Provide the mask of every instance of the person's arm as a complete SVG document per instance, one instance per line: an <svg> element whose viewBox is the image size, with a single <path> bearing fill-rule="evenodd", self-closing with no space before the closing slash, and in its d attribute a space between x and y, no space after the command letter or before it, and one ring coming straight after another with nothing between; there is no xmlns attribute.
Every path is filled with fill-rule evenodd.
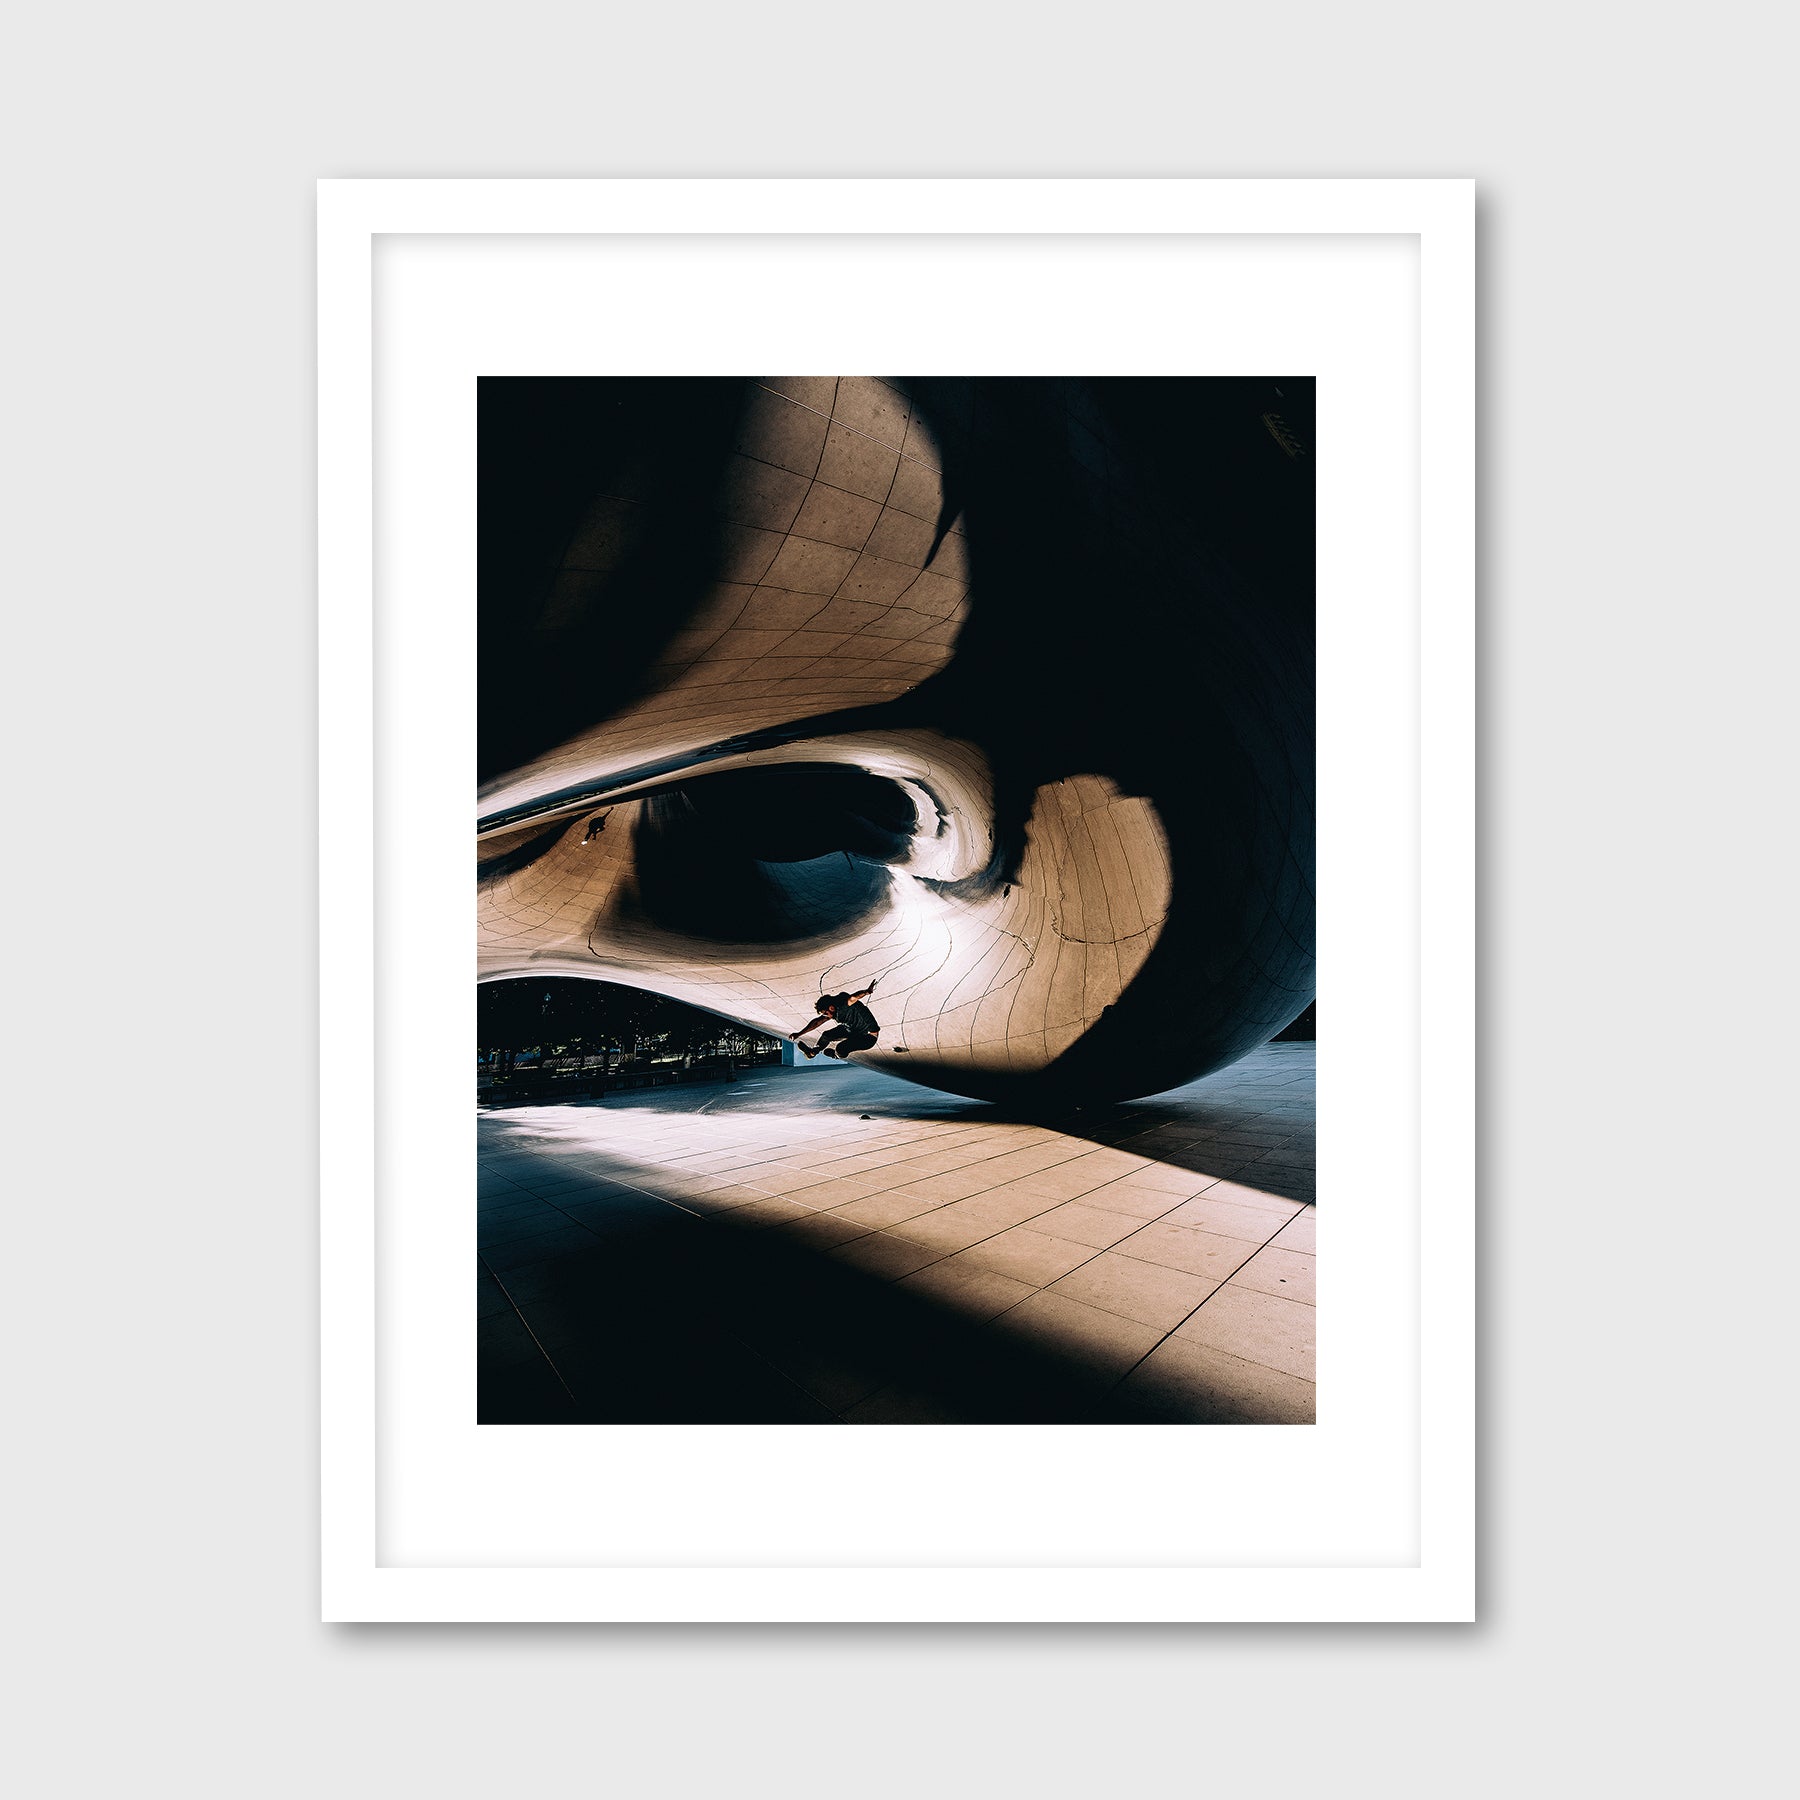
<svg viewBox="0 0 1800 1800"><path fill-rule="evenodd" d="M796 1041L811 1031L816 1027L826 1022L830 1015L824 1014L817 1014L808 1024L788 1034L789 1039Z"/></svg>
<svg viewBox="0 0 1800 1800"><path fill-rule="evenodd" d="M871 984L860 992L849 995L849 1000L853 1002L864 1000L874 991L875 983Z"/></svg>

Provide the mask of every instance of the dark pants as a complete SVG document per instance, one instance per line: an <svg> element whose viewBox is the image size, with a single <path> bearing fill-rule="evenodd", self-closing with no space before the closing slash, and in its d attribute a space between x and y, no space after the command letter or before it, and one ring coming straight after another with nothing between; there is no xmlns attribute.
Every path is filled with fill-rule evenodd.
<svg viewBox="0 0 1800 1800"><path fill-rule="evenodd" d="M845 1026L833 1026L821 1033L817 1046L826 1054L844 1059L854 1052L868 1050L876 1045L878 1035L871 1033L853 1033Z"/></svg>

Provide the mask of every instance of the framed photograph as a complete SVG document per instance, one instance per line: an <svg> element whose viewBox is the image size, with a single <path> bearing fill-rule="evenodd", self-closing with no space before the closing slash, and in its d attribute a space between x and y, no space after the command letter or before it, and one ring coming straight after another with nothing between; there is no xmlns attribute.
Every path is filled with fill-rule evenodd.
<svg viewBox="0 0 1800 1800"><path fill-rule="evenodd" d="M438 181L320 184L323 1615L330 1620L910 1621L1465 1620L1474 1617L1473 187L1444 181Z"/></svg>

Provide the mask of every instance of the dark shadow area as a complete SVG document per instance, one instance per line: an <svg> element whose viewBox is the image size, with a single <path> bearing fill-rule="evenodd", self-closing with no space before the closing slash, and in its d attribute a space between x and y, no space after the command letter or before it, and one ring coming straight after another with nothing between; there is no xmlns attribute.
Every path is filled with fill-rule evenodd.
<svg viewBox="0 0 1800 1800"><path fill-rule="evenodd" d="M1308 1005L1304 1011L1283 1030L1275 1035L1272 1042L1310 1042L1316 1040L1316 1002Z"/></svg>
<svg viewBox="0 0 1800 1800"><path fill-rule="evenodd" d="M906 856L915 819L913 805L896 783L846 765L797 763L770 769L748 769L702 777L646 799L635 834L635 889L621 904L621 916L707 940L737 943L790 942L848 930L878 909L888 891L887 865Z"/></svg>
<svg viewBox="0 0 1800 1800"><path fill-rule="evenodd" d="M1109 1395L1125 1372L1049 1353L838 1262L779 1230L734 1227L728 1214L698 1217L636 1188L601 1178L554 1204L566 1223L524 1236L502 1235L483 1248L480 1293L478 1423L690 1424L855 1422L859 1408L876 1405L875 1423L1143 1423L1151 1417ZM493 1208L483 1220L483 1235L516 1233L523 1223Z"/></svg>
<svg viewBox="0 0 1800 1800"><path fill-rule="evenodd" d="M717 581L727 533L717 503L748 384L736 379L639 380L509 377L478 381L478 781L515 769L643 693L653 663Z"/></svg>

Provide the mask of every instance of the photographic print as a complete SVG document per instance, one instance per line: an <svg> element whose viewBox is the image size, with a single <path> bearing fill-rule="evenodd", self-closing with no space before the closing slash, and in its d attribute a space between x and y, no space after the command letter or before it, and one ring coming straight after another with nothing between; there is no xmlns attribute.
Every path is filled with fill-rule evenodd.
<svg viewBox="0 0 1800 1800"><path fill-rule="evenodd" d="M817 377L489 377L478 382L478 1417L481 1424L1310 1424L1314 1419L1314 403L1312 378Z"/></svg>

